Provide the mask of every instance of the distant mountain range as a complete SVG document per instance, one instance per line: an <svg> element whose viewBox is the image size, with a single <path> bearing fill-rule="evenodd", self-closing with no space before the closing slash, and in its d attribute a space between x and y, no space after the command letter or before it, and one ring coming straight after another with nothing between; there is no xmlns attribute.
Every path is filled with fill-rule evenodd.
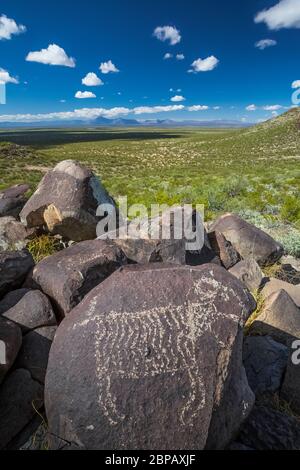
<svg viewBox="0 0 300 470"><path fill-rule="evenodd" d="M185 120L179 121L167 119L163 120L158 119L150 120L141 120L117 118L118 119L109 119L102 117L100 117L93 120L80 120L60 121L62 120L52 121L24 122L0 122L0 128L62 128L67 128L78 127L82 128L91 127L148 127L171 128L193 127L216 128L235 128L248 127L254 124L233 120L209 120L205 121L189 120Z"/></svg>

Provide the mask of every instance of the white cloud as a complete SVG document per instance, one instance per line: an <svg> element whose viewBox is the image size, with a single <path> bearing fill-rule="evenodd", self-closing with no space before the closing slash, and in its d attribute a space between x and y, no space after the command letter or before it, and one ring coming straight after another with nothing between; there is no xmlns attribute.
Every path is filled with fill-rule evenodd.
<svg viewBox="0 0 300 470"><path fill-rule="evenodd" d="M272 105L266 105L261 107L261 108L255 105L256 104L252 104L244 108L248 111L255 111L261 109L265 111L277 111L284 108L284 106L278 104Z"/></svg>
<svg viewBox="0 0 300 470"><path fill-rule="evenodd" d="M91 72L90 71L82 80L82 84L86 86L99 86L104 84L103 82L95 73Z"/></svg>
<svg viewBox="0 0 300 470"><path fill-rule="evenodd" d="M2 68L0 68L0 84L5 84L10 83L17 84L19 83L18 79L11 76L10 76L9 72Z"/></svg>
<svg viewBox="0 0 300 470"><path fill-rule="evenodd" d="M177 60L184 60L185 58L184 54L177 54L176 57Z"/></svg>
<svg viewBox="0 0 300 470"><path fill-rule="evenodd" d="M291 87L294 89L300 88L300 80L296 80L292 83Z"/></svg>
<svg viewBox="0 0 300 470"><path fill-rule="evenodd" d="M181 95L177 95L173 96L170 100L173 102L180 102L185 100L185 98Z"/></svg>
<svg viewBox="0 0 300 470"><path fill-rule="evenodd" d="M59 46L55 44L50 44L47 49L42 49L39 51L29 52L25 60L31 62L36 62L44 64L62 66L71 67L75 67L75 59L71 57L68 57L64 49Z"/></svg>
<svg viewBox="0 0 300 470"><path fill-rule="evenodd" d="M133 113L138 115L139 114L148 114L164 112L168 112L182 110L185 108L183 105L170 105L168 106L157 106L149 107L151 106L137 107L132 109Z"/></svg>
<svg viewBox="0 0 300 470"><path fill-rule="evenodd" d="M194 73L211 71L212 70L218 65L219 61L215 56L210 56L204 59L199 58L192 63L191 66L193 68L188 71Z"/></svg>
<svg viewBox="0 0 300 470"><path fill-rule="evenodd" d="M263 108L262 109L266 111L276 111L283 108L283 106L277 104L275 105L269 105L263 106Z"/></svg>
<svg viewBox="0 0 300 470"><path fill-rule="evenodd" d="M114 118L120 116L125 116L129 114L141 115L142 114L152 114L166 112L179 111L185 109L185 106L181 105L170 105L166 106L146 106L131 108L120 107L110 108L82 108L71 111L40 114L30 114L0 115L0 122L25 122L48 121L59 120L63 121L68 120L88 120L95 119L102 116L108 118Z"/></svg>
<svg viewBox="0 0 300 470"><path fill-rule="evenodd" d="M209 108L208 106L204 105L195 105L188 107L188 111L193 112L197 111L201 111L208 110Z"/></svg>
<svg viewBox="0 0 300 470"><path fill-rule="evenodd" d="M169 91L172 92L175 90L172 88L170 88Z"/></svg>
<svg viewBox="0 0 300 470"><path fill-rule="evenodd" d="M258 109L256 105L254 104L252 104L248 106L245 108L247 111L256 111Z"/></svg>
<svg viewBox="0 0 300 470"><path fill-rule="evenodd" d="M215 110L219 110L220 108L220 106L214 106L213 109Z"/></svg>
<svg viewBox="0 0 300 470"><path fill-rule="evenodd" d="M263 50L269 47L271 47L277 45L277 41L270 39L263 39L255 43L255 47L260 48L258 49Z"/></svg>
<svg viewBox="0 0 300 470"><path fill-rule="evenodd" d="M164 56L164 58L165 60L170 59L173 57L173 54L169 53L166 53Z"/></svg>
<svg viewBox="0 0 300 470"><path fill-rule="evenodd" d="M300 4L299 0L280 0L277 4L270 8L262 11L257 14L254 19L255 23L259 23L263 22L267 25L270 30L278 30L284 28L300 28Z"/></svg>
<svg viewBox="0 0 300 470"><path fill-rule="evenodd" d="M114 73L115 73L119 72L118 68L113 64L111 60L109 60L109 61L101 63L99 68L103 74Z"/></svg>
<svg viewBox="0 0 300 470"><path fill-rule="evenodd" d="M25 32L26 31L26 27L22 24L18 25L15 21L14 19L9 18L5 15L1 15L0 18L0 40L3 39L7 39L7 40L11 39L12 35L17 35Z"/></svg>
<svg viewBox="0 0 300 470"><path fill-rule="evenodd" d="M81 92L83 91L77 91L75 95L75 98L81 99L92 98L96 98L96 95L94 93L87 91Z"/></svg>
<svg viewBox="0 0 300 470"><path fill-rule="evenodd" d="M170 45L175 45L181 41L181 37L180 32L176 27L168 26L160 26L155 28L153 35L159 40L164 42L165 41L169 41Z"/></svg>

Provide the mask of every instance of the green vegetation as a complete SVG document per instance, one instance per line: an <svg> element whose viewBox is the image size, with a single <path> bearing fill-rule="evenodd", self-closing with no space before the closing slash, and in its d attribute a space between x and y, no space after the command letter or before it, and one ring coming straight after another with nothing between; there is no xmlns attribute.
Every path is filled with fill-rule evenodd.
<svg viewBox="0 0 300 470"><path fill-rule="evenodd" d="M91 167L114 197L127 195L130 203L143 203L148 207L153 203L196 203L205 205L206 218L210 219L220 212L231 211L246 215L249 221L256 217L265 230L276 233L289 252L300 256L300 138L300 111L298 107L273 120L248 129L236 130L204 129L112 129L92 128L88 129L4 130L0 133L0 140L27 146L25 152L16 145L12 146L13 156L8 158L7 145L0 145L0 188L25 181L31 183L33 191L46 170L65 159L75 159Z"/></svg>
<svg viewBox="0 0 300 470"><path fill-rule="evenodd" d="M36 263L40 261L44 258L53 254L62 249L63 247L59 240L52 236L45 234L34 238L28 242L27 247Z"/></svg>

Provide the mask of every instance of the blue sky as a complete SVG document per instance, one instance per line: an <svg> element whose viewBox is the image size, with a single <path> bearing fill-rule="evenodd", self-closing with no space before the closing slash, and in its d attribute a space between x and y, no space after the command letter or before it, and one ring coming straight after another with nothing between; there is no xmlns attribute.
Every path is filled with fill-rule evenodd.
<svg viewBox="0 0 300 470"><path fill-rule="evenodd" d="M69 0L45 0L43 4L37 0L2 0L0 14L0 80L19 83L7 83L7 103L0 106L0 120L32 120L52 117L56 119L91 117L97 116L148 119L160 118L205 120L210 119L233 119L255 121L271 117L272 113L284 111L291 106L292 82L295 89L300 76L298 45L300 37L300 0L150 0L86 0L83 4ZM89 73L95 74L105 84L98 86L86 86L81 81ZM110 60L118 71L104 73ZM87 93L97 96L93 98L75 98ZM51 62L61 61L62 65L50 65ZM257 48L254 44L267 39ZM171 58L163 58L169 53ZM92 75L92 84L96 77Z"/></svg>

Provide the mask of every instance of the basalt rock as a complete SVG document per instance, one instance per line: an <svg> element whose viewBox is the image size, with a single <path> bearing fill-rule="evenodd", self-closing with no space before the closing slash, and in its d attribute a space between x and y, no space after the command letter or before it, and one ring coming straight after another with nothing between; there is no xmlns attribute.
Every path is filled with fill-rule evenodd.
<svg viewBox="0 0 300 470"><path fill-rule="evenodd" d="M255 259L260 266L272 265L283 256L283 247L270 236L255 226L245 221L235 214L228 213L221 216L214 222L210 228L210 231L219 231L224 235L226 239L230 241L233 246L241 256L245 259L250 257Z"/></svg>
<svg viewBox="0 0 300 470"><path fill-rule="evenodd" d="M66 160L57 164L55 168L47 173L41 181L36 191L27 202L20 214L21 221L28 227L41 227L45 226L52 234L59 234L71 240L78 241L96 238L96 226L100 219L96 214L99 204L114 204L112 199L108 194L98 178L88 169L77 162L70 160Z"/></svg>
<svg viewBox="0 0 300 470"><path fill-rule="evenodd" d="M25 249L21 251L10 251L0 252L0 298L10 290L20 287L25 278L27 274L34 265L34 261L31 254Z"/></svg>
<svg viewBox="0 0 300 470"><path fill-rule="evenodd" d="M71 311L83 298L91 289L100 283L122 265L126 264L127 260L121 249L108 241L95 239L84 241L73 245L44 259L37 264L33 270L32 279L35 284L50 298L59 315L63 317Z"/></svg>
<svg viewBox="0 0 300 470"><path fill-rule="evenodd" d="M57 324L55 316L50 302L46 295L38 290L27 290L17 304L13 306L9 309L2 313L2 317L10 320L19 325L23 332L24 333L34 329L49 326L54 326Z"/></svg>
<svg viewBox="0 0 300 470"><path fill-rule="evenodd" d="M50 353L45 386L45 402L50 434L61 439L51 439L51 448L66 447L80 449L182 449L223 448L232 438L250 411L255 399L248 385L242 362L243 325L255 306L253 299L241 283L223 268L211 264L195 267L157 263L143 266L133 265L122 268L91 291L84 299L63 321L57 331Z"/></svg>

